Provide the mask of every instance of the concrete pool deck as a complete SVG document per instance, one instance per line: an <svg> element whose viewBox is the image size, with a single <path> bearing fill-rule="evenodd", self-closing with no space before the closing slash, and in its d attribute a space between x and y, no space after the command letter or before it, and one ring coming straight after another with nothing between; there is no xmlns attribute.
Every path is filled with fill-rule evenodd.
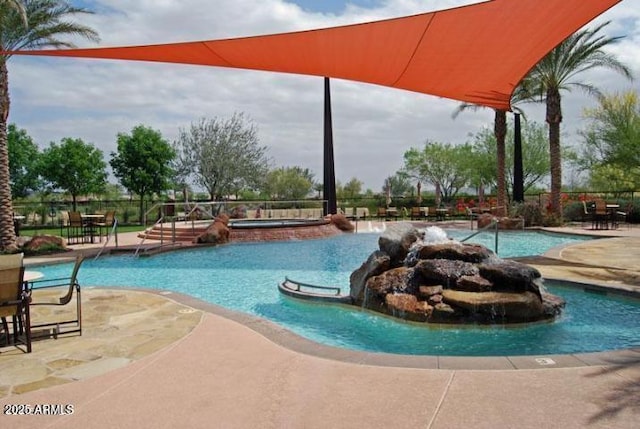
<svg viewBox="0 0 640 429"><path fill-rule="evenodd" d="M84 335L34 341L33 353L25 354L13 347L0 347L0 405L37 404L72 404L73 415L51 416L0 416L0 422L15 427L99 428L103 427L350 428L424 427L429 428L529 428L550 427L577 428L633 428L640 418L640 349L581 355L467 358L399 356L346 351L314 344L268 322L231 312L179 294L119 289L83 288ZM640 228L598 232L619 237L572 245L526 261L539 268L545 276L640 292ZM51 262L51 258L28 258L27 264ZM95 246L82 245L78 250L95 253ZM121 234L120 244L138 240ZM554 232L578 232L570 228Z"/></svg>

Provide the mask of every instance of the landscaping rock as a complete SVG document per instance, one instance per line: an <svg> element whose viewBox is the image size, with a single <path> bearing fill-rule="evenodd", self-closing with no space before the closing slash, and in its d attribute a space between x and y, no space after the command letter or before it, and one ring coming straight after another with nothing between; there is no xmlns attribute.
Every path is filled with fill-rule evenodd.
<svg viewBox="0 0 640 429"><path fill-rule="evenodd" d="M229 242L229 234L230 234L228 226L229 218L226 214L220 214L215 219L213 223L207 229L207 230L197 237L193 242L197 243L224 244Z"/></svg>
<svg viewBox="0 0 640 429"><path fill-rule="evenodd" d="M553 318L559 314L565 301L546 292L542 286L540 272L534 268L514 261L500 259L494 253L482 246L448 242L446 238L428 244L421 240L420 233L412 227L398 228L379 239L380 250L373 252L362 266L351 274L351 296L355 304L376 311L409 320L433 323L519 323ZM404 258L405 264L399 265Z"/></svg>
<svg viewBox="0 0 640 429"><path fill-rule="evenodd" d="M333 214L330 218L331 223L335 225L339 230L347 232L354 232L355 228L353 224L348 220L344 214Z"/></svg>
<svg viewBox="0 0 640 429"><path fill-rule="evenodd" d="M62 237L50 235L36 235L22 242L20 248L26 255L37 255L54 253L68 251L66 242Z"/></svg>

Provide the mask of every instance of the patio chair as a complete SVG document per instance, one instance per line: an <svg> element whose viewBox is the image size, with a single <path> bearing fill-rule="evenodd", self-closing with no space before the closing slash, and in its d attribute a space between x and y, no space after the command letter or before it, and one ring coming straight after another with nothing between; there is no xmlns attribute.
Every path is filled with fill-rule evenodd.
<svg viewBox="0 0 640 429"><path fill-rule="evenodd" d="M398 209L395 207L390 206L390 207L387 208L386 213L387 219L391 219L398 220L398 219L400 215Z"/></svg>
<svg viewBox="0 0 640 429"><path fill-rule="evenodd" d="M627 229L631 229L631 223L627 221L627 217L629 213L633 210L633 205L630 203L628 203L625 208L626 211L616 210L613 214L612 212L612 216L614 216L614 223L616 228L618 226L620 222L624 223L627 225Z"/></svg>
<svg viewBox="0 0 640 429"><path fill-rule="evenodd" d="M19 265L10 267L4 266L0 268L0 318L5 335L5 343L9 345L10 332L8 326L7 318L11 316L13 331L13 343L17 345L19 342L26 346L27 353L32 352L31 341L31 332L29 306L29 298L24 288L23 275L24 277L24 268L20 257ZM19 261L16 257L13 261Z"/></svg>
<svg viewBox="0 0 640 429"><path fill-rule="evenodd" d="M69 224L69 212L65 210L61 210L60 213L60 220L59 220L61 235L62 236L64 235L63 232L65 228L68 228Z"/></svg>
<svg viewBox="0 0 640 429"><path fill-rule="evenodd" d="M592 228L599 229L608 229L609 225L609 212L607 209L606 204L604 200L595 200L595 209L592 216Z"/></svg>
<svg viewBox="0 0 640 429"><path fill-rule="evenodd" d="M410 218L413 220L422 220L426 218L426 214L422 208L420 207L412 207L411 210L410 214Z"/></svg>
<svg viewBox="0 0 640 429"><path fill-rule="evenodd" d="M110 210L105 213L103 222L98 222L95 224L99 229L99 233L100 237L109 235L110 231L114 224L115 220L115 210Z"/></svg>
<svg viewBox="0 0 640 429"><path fill-rule="evenodd" d="M81 253L76 258L75 264L72 271L71 277L66 278L46 279L35 281L31 283L30 292L32 302L31 306L64 306L72 302L74 291L76 292L76 309L74 318L62 321L54 321L35 324L30 327L33 329L40 329L45 328L44 334L37 335L37 337L50 336L49 328L52 328L54 338L60 335L75 333L82 335L81 288L77 278L80 267L85 258ZM61 287L67 287L65 294L53 301L39 302L37 299L38 291Z"/></svg>
<svg viewBox="0 0 640 429"><path fill-rule="evenodd" d="M67 237L68 243L73 244L77 244L84 241L85 232L84 227L84 223L80 212L72 211L69 214L69 223L67 229Z"/></svg>
<svg viewBox="0 0 640 429"><path fill-rule="evenodd" d="M592 213L588 206L586 201L582 201L583 208L583 212L581 218L582 227L584 227L584 225L589 218L592 217Z"/></svg>

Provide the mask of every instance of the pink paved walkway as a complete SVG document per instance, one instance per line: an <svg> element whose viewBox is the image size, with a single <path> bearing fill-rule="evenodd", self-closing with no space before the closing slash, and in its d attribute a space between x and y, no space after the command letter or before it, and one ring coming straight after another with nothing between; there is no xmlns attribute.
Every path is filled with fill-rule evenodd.
<svg viewBox="0 0 640 429"><path fill-rule="evenodd" d="M1 427L18 428L336 428L395 428L409 427L432 428L635 428L640 420L640 385L640 353L635 353L630 363L615 368L591 367L505 371L436 370L380 367L329 360L297 353L276 345L247 327L212 314L206 314L199 326L186 337L159 352L104 375L4 399L0 404L73 404L74 414L61 416L0 416Z"/></svg>

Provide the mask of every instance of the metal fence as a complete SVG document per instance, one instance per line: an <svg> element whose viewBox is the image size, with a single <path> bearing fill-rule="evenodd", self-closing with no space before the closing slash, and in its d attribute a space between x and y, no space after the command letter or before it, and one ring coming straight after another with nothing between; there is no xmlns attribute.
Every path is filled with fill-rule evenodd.
<svg viewBox="0 0 640 429"><path fill-rule="evenodd" d="M115 210L120 224L140 224L140 218L144 219L142 223L146 225L152 224L168 210L174 213L189 214L196 206L214 216L221 212L232 213L245 210L254 218L258 211L262 217L285 216L295 216L296 210L299 215L312 216L318 209L325 210L326 201L319 199L289 200L257 200L243 201L229 200L212 202L202 200L185 202L171 201L145 200L142 207L143 212L141 217L139 199L119 199L113 200L92 199L77 201L76 210L85 213L104 213L108 210ZM384 194L339 199L337 208L343 212L355 211L366 212L375 217L378 208L391 206L396 207L401 215L410 212L412 207L421 206L435 207L444 206L451 209L451 214L464 214L466 207L478 203L477 195L460 195L448 201L437 201L434 195L423 196L420 200L415 196L392 196L389 202ZM54 227L61 224L63 211L72 211L73 207L71 200L56 200L26 201L14 200L14 213L23 225L31 227ZM608 201L622 201L640 205L640 192L636 191L617 192L611 191L563 192L563 201L567 204L583 200L604 199ZM525 201L536 203L543 207L549 202L550 194L546 192L525 195ZM495 195L484 195L485 201L495 201ZM241 212L238 217L243 217Z"/></svg>

